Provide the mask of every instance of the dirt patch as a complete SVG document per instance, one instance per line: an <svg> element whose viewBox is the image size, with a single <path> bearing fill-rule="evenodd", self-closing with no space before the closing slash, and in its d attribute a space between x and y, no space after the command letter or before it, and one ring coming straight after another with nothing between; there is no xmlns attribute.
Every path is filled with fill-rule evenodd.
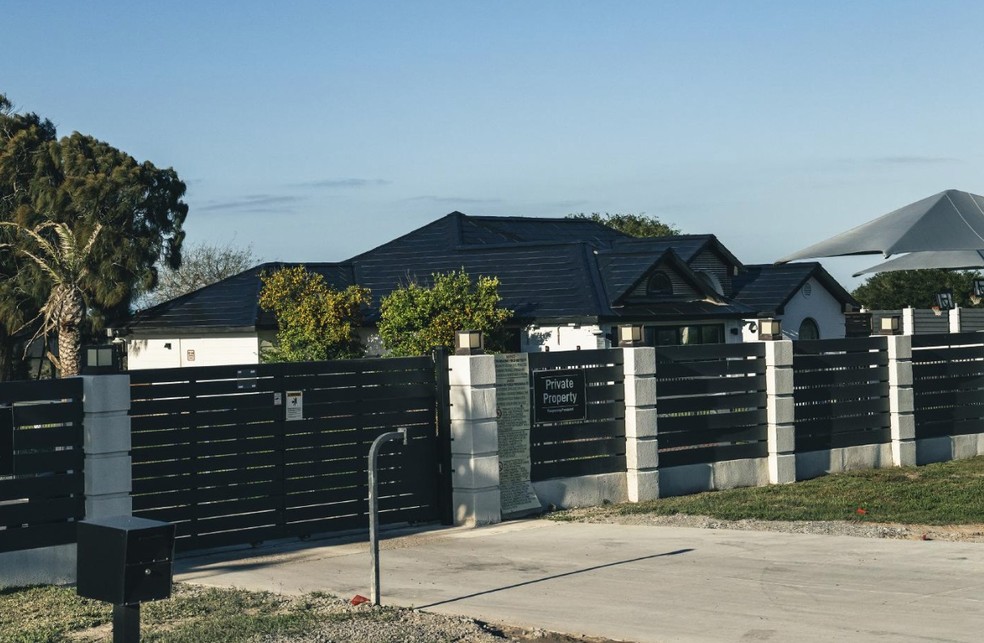
<svg viewBox="0 0 984 643"><path fill-rule="evenodd" d="M528 630L509 626L487 626L498 635L511 643L527 643L531 642L540 643L620 643L612 639L563 634L539 629Z"/></svg>

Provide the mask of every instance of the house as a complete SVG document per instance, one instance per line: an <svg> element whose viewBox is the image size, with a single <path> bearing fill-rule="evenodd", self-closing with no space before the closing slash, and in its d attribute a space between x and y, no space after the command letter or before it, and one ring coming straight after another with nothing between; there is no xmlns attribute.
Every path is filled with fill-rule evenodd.
<svg viewBox="0 0 984 643"><path fill-rule="evenodd" d="M591 220L573 219L470 216L456 211L407 234L341 263L304 263L308 270L320 273L336 289L357 283L372 290L373 302L366 319L373 324L378 318L378 302L391 291L410 282L429 283L433 274L463 269L472 275L498 276L503 306L515 311L511 326L515 350L526 352L604 348L614 344L614 329L621 324L643 325L646 344L734 343L749 339L742 332L760 314L786 314L790 312L763 305L754 297L756 281L776 282L769 270L750 271L713 235L686 235L649 239L635 239ZM129 325L128 345L130 369L257 362L264 343L275 340L276 320L257 305L261 273L294 264L267 263L137 314ZM819 295L812 302L834 303L832 309L808 313L825 324L821 332L843 337L843 309L857 304L821 267L816 275L807 279ZM371 354L383 351L370 326L364 332ZM839 336L835 318L840 315Z"/></svg>
<svg viewBox="0 0 984 643"><path fill-rule="evenodd" d="M757 318L771 317L781 320L784 337L794 340L845 338L845 314L857 311L860 305L817 261L791 264L780 264L746 265L734 281L734 296L736 300L755 309ZM747 324L743 331L745 342L753 338L754 333Z"/></svg>

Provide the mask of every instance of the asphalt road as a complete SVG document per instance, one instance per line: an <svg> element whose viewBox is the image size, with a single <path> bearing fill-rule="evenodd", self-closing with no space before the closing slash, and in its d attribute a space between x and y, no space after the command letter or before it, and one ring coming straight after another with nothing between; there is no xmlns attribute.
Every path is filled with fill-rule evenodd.
<svg viewBox="0 0 984 643"><path fill-rule="evenodd" d="M382 603L469 616L487 621L631 641L984 641L984 544L931 541L902 541L836 536L664 527L557 523L536 520L510 523L478 529L451 529L394 537L382 542ZM325 541L258 550L248 559L241 552L180 559L177 564L179 581L290 593L319 590L345 597L369 593L368 545Z"/></svg>

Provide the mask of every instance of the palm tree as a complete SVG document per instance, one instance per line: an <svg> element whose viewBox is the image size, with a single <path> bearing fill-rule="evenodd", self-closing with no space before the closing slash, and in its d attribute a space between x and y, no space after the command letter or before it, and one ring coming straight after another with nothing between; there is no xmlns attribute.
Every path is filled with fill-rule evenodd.
<svg viewBox="0 0 984 643"><path fill-rule="evenodd" d="M65 223L48 221L30 229L13 222L0 222L1 226L15 227L18 233L25 235L27 243L23 245L0 243L0 247L9 247L32 260L51 280L51 290L39 314L29 324L41 318L43 322L31 341L43 337L47 348L47 335L54 330L58 339L58 357L48 352L47 356L55 366L62 378L79 375L81 358L81 338L82 326L86 316L86 300L82 285L89 273L89 261L93 246L102 226L97 223L84 245L69 226ZM54 232L54 238L46 233L49 229Z"/></svg>

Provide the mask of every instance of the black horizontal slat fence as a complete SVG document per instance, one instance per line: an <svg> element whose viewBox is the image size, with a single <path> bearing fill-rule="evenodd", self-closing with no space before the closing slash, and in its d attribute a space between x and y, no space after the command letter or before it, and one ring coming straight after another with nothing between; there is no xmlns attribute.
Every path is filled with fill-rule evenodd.
<svg viewBox="0 0 984 643"><path fill-rule="evenodd" d="M984 334L976 332L916 335L912 337L912 361L915 423L917 439L970 434L984 432Z"/></svg>
<svg viewBox="0 0 984 643"><path fill-rule="evenodd" d="M76 522L84 517L83 392L81 377L68 379L0 383L0 552L13 551L74 543Z"/></svg>
<svg viewBox="0 0 984 643"><path fill-rule="evenodd" d="M367 455L371 442L382 433L406 426L410 444L390 443L379 458L381 522L427 522L438 518L434 364L429 357L414 358L359 360L135 371L131 372L131 407L134 515L176 523L179 549L185 550L257 542L273 538L302 537L317 533L368 528ZM302 418L286 420L287 392L301 392Z"/></svg>
<svg viewBox="0 0 984 643"><path fill-rule="evenodd" d="M529 353L529 366L531 374L552 371L577 370L584 374L586 400L586 419L555 422L531 422L531 480L535 481L624 471L626 466L622 351L618 349L604 350Z"/></svg>
<svg viewBox="0 0 984 643"><path fill-rule="evenodd" d="M795 450L799 453L826 449L886 443L891 441L888 362L886 337L875 337L801 341L793 342L793 369L795 416Z"/></svg>
<svg viewBox="0 0 984 643"><path fill-rule="evenodd" d="M659 432L659 460L661 468L736 459L764 457L768 455L764 345L759 343L685 346L662 346L656 348L657 407Z"/></svg>

